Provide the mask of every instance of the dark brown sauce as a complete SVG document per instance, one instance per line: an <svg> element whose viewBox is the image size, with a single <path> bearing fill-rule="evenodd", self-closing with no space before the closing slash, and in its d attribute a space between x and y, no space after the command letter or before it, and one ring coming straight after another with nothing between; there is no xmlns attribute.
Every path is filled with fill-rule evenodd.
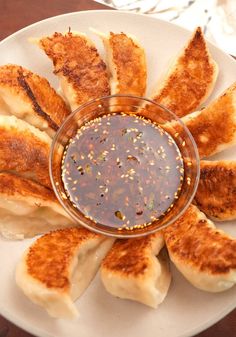
<svg viewBox="0 0 236 337"><path fill-rule="evenodd" d="M163 216L172 208L181 190L184 172L181 154L172 137L159 126L143 118L131 115L119 114L114 114L101 117L89 122L79 129L76 136L71 139L65 150L62 162L62 178L67 196L78 210L95 222L107 226L122 229L143 228Z"/></svg>

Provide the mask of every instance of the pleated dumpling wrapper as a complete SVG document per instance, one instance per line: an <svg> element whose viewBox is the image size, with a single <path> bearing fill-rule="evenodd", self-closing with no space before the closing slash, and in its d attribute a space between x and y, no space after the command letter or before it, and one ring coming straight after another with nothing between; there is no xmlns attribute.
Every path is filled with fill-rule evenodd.
<svg viewBox="0 0 236 337"><path fill-rule="evenodd" d="M14 172L27 178L29 178L51 189L51 184L49 174L49 157L52 140L45 132L43 132L24 121L13 116L8 116L0 115L0 136L1 140L0 145L0 170Z"/></svg>
<svg viewBox="0 0 236 337"><path fill-rule="evenodd" d="M200 210L204 212L208 216L213 219L220 221L232 220L236 219L236 161L225 160L217 161L208 161L204 160L200 162L200 178L197 191L195 197L194 201Z"/></svg>
<svg viewBox="0 0 236 337"><path fill-rule="evenodd" d="M53 191L43 186L32 181L10 173L0 173L0 214L1 218L0 225L0 233L5 237L9 239L22 239L47 232L53 229L57 229L72 226L74 223L69 217L57 200Z"/></svg>
<svg viewBox="0 0 236 337"><path fill-rule="evenodd" d="M143 303L155 309L163 301L167 294L171 280L171 276L169 268L169 262L165 251L162 249L164 245L164 240L162 232L157 232L155 233L141 238L127 239L123 239L117 240L103 262L101 268L101 279L107 291L113 295L125 299L129 299Z"/></svg>
<svg viewBox="0 0 236 337"><path fill-rule="evenodd" d="M66 117L69 115L70 111L63 100L50 85L46 79L34 73L27 69L17 65L9 64L8 65L0 66L0 97L7 107L7 111L41 130L46 132L49 136L53 136ZM3 113L6 109L2 109Z"/></svg>
<svg viewBox="0 0 236 337"><path fill-rule="evenodd" d="M181 51L162 80L151 98L153 100L157 103L161 104L180 117L184 116L196 110L210 95L214 87L218 74L218 66L212 57L209 51L202 31L199 26L194 32L190 39Z"/></svg>
<svg viewBox="0 0 236 337"><path fill-rule="evenodd" d="M90 100L109 95L110 91L108 74L106 66L93 43L85 34L70 31L67 33L63 34L55 32L52 36L48 36L37 39L31 39L32 42L37 44L47 55L52 60L54 67L54 72L59 78L63 95L69 104L72 111Z"/></svg>
<svg viewBox="0 0 236 337"><path fill-rule="evenodd" d="M88 286L95 275L99 267L102 260L113 244L114 240L89 231L83 228L74 227L66 229L54 231L41 237L26 251L18 265L16 271L16 283L23 291L26 296L33 302L44 308L50 316L58 318L70 319L78 316L78 312L74 302L84 291Z"/></svg>
<svg viewBox="0 0 236 337"><path fill-rule="evenodd" d="M236 240L217 228L196 206L190 205L186 212L174 223L167 227L164 231L165 240L170 258L177 268L190 283L199 289L211 292L220 292L231 288L236 282Z"/></svg>

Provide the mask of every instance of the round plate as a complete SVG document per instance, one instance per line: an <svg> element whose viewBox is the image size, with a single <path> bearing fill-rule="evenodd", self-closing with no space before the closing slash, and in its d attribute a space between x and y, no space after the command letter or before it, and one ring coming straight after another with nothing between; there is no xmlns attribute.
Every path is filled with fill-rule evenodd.
<svg viewBox="0 0 236 337"><path fill-rule="evenodd" d="M175 337L189 336L197 333L213 324L236 306L236 286L228 291L217 294L211 294L196 289L187 282L172 265L173 279L167 298L156 311L138 303L119 299L113 297L105 291L98 275L76 304L80 313L80 319L71 322L52 319L39 307L31 303L16 286L14 279L15 267L23 252L34 240L14 241L7 241L0 238L1 263L0 294L0 311L5 317L24 329L38 336L77 337L92 337L95 333L97 337L118 337L122 336L137 337L152 337L156 336ZM123 32L135 35L144 47L147 55L148 73L148 95L166 69L168 65L192 34L184 29L174 25L151 17L116 11L89 11L68 14L48 19L32 25L12 35L0 43L0 64L15 63L26 67L48 78L56 89L58 85L56 77L52 73L52 64L40 49L29 43L28 38L51 34L56 31L65 32L70 26L72 30L87 33L94 41L102 55L103 51L101 40L88 30L90 26L103 32ZM210 50L220 69L219 77L210 101L226 88L235 81L236 63L232 58L216 47L209 43ZM236 225L229 222L220 226L236 237ZM235 148L227 151L215 158L235 158Z"/></svg>

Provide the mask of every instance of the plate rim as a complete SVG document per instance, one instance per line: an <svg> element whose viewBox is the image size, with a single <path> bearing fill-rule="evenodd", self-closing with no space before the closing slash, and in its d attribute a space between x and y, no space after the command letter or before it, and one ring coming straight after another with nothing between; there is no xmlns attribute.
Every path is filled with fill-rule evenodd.
<svg viewBox="0 0 236 337"><path fill-rule="evenodd" d="M93 13L92 14L100 13L104 14L108 13L112 15L122 15L137 16L141 16L146 19L152 21L158 21L165 25L172 26L176 27L184 32L192 33L192 31L177 24L158 18L144 14L127 11L121 11L109 9L105 10L93 10L77 11L61 14L54 16L49 17L35 22L20 29L9 35L0 41L0 49L3 44L14 39L18 35L45 22L56 20L57 18L81 15ZM38 337L55 337L55 335L44 331L37 326L32 326L27 320L27 324L20 319L18 319L16 315L11 315L11 313L3 307L0 302L0 313L3 317L23 330L29 333L33 334ZM214 318L207 321L203 323L192 329L190 329L183 334L177 335L175 337L189 337L197 334L203 331L212 326L222 319L228 314L236 308L236 301L229 306L218 313ZM219 47L213 42L206 38L205 38L208 44L212 47L224 54L232 64L236 65L236 60L229 54Z"/></svg>
<svg viewBox="0 0 236 337"><path fill-rule="evenodd" d="M21 320L16 317L11 316L11 314L6 310L2 309L0 305L0 314L6 319L18 327L27 332L31 334L35 335L35 337L56 337L54 334L48 333L44 331L40 328L39 327L35 327L31 328L32 326L27 321L27 325L23 325L23 321L22 323ZM209 328L218 322L226 316L236 308L236 304L233 304L231 308L231 306L225 310L222 310L222 311L218 313L216 321L214 317L214 319L210 320L206 323L205 322L197 327L193 329L189 330L182 334L178 335L175 336L178 337L190 337L202 332Z"/></svg>
<svg viewBox="0 0 236 337"><path fill-rule="evenodd" d="M57 18L69 16L73 15L93 13L95 14L98 13L113 13L115 15L130 15L142 17L146 19L154 21L158 21L162 23L170 26L174 26L183 31L184 32L192 33L192 30L189 29L181 26L175 23L170 22L163 19L151 16L149 16L146 14L141 13L137 13L126 10L100 9L97 10L91 10L77 11L51 16L47 18L37 21L22 28L18 30L7 36L0 41L0 48L3 43L4 43L13 38L20 33L21 33L33 27L43 23L47 21L53 20ZM224 56L228 58L231 62L236 63L236 59L234 57L227 53L215 43L211 41L206 37L204 37L208 44L219 50L220 50L220 52L224 53Z"/></svg>

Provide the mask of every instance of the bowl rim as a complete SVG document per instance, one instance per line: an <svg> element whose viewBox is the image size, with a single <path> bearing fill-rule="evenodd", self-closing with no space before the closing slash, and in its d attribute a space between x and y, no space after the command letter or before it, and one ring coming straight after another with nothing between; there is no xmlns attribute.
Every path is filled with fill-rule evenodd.
<svg viewBox="0 0 236 337"><path fill-rule="evenodd" d="M50 148L49 161L49 174L53 190L58 200L66 212L76 223L76 225L80 225L98 234L104 235L108 237L119 238L136 238L145 236L162 230L170 225L183 215L191 203L196 193L200 177L200 159L198 149L195 141L191 133L187 127L181 119L171 111L163 105L155 102L150 99L145 97L128 94L116 94L104 96L90 100L86 102L81 105L76 109L69 114L60 126L57 131L53 138L52 143ZM167 111L168 113L174 117L175 121L179 123L183 128L187 134L191 142L196 162L196 175L195 179L192 193L190 197L184 206L179 213L169 220L168 223L163 225L159 228L149 229L148 231L149 226L143 229L143 231L138 233L134 231L129 231L127 235L122 231L116 233L112 233L108 231L97 229L96 227L92 227L78 219L69 209L65 204L60 194L57 189L55 181L53 175L53 158L55 147L57 143L58 139L63 131L66 124L81 110L94 103L102 101L111 99L116 97L125 98L130 98L153 104L162 109Z"/></svg>

